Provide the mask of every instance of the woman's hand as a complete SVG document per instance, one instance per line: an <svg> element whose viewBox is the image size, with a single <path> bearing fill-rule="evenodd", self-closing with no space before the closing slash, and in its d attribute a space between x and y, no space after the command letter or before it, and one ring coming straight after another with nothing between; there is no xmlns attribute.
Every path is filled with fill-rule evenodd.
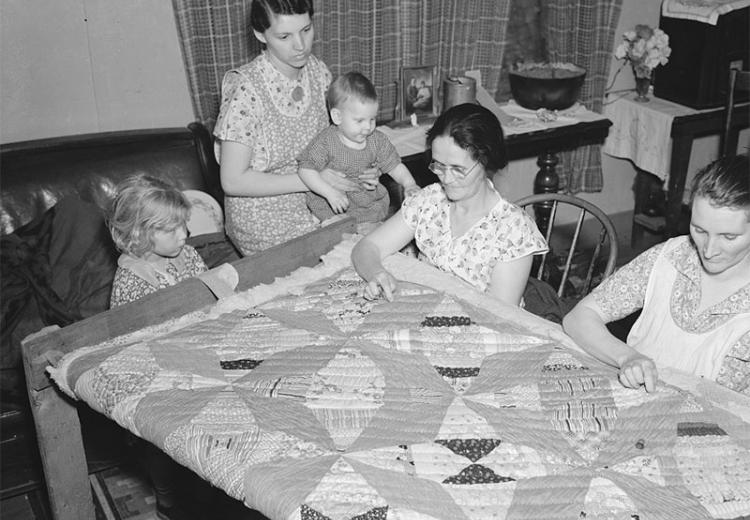
<svg viewBox="0 0 750 520"><path fill-rule="evenodd" d="M618 376L622 385L628 388L639 388L642 384L649 393L655 389L658 373L654 362L649 358L636 352L623 360L620 364L620 371Z"/></svg>
<svg viewBox="0 0 750 520"><path fill-rule="evenodd" d="M378 271L367 284L364 291L364 298L368 300L374 300L383 297L388 301L393 301L393 297L396 291L397 285L397 281L387 270Z"/></svg>
<svg viewBox="0 0 750 520"><path fill-rule="evenodd" d="M341 172L329 168L325 168L320 173L320 175L324 181L335 189L341 192L356 191L361 189L358 181L347 178L345 174Z"/></svg>

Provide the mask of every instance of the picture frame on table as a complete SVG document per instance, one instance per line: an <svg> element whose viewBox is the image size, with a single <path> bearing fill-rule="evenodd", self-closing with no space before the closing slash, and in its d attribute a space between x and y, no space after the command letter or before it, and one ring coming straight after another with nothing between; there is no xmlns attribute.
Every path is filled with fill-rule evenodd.
<svg viewBox="0 0 750 520"><path fill-rule="evenodd" d="M436 66L421 65L412 67L401 67L401 87L399 93L401 110L400 117L402 121L408 120L414 113L420 121L426 117L435 118L438 114L436 84L435 78Z"/></svg>

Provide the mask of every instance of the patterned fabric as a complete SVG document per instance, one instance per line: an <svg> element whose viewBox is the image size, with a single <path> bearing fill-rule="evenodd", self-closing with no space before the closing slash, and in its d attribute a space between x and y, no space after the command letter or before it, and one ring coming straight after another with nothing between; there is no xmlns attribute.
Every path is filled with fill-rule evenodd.
<svg viewBox="0 0 750 520"><path fill-rule="evenodd" d="M735 391L750 395L750 331L747 332L730 350L723 361L716 382Z"/></svg>
<svg viewBox="0 0 750 520"><path fill-rule="evenodd" d="M601 113L605 89L608 81L617 26L620 15L622 0L582 0L572 4L567 0L551 0L547 2L548 8L547 34L549 57L549 62L571 62L585 68L587 72L580 98L581 102L592 111ZM597 145L582 147L560 154L561 163L558 169L560 176L560 185L563 191L570 193L602 191L603 179L601 168L601 147Z"/></svg>
<svg viewBox="0 0 750 520"><path fill-rule="evenodd" d="M450 224L450 204L440 184L436 183L426 187L404 201L401 212L406 224L415 231L415 238L421 259L444 271L452 273L483 292L488 288L494 268L498 262L506 262L525 256L548 251L545 240L529 215L516 206L506 201L498 194L500 200L490 212L460 237L453 237Z"/></svg>
<svg viewBox="0 0 750 520"><path fill-rule="evenodd" d="M339 139L339 131L335 125L331 125L318 134L298 158L300 167L320 171L327 168L342 172L350 179L357 179L363 170L376 165L382 173L388 173L401 163L400 156L391 142L383 133L376 129L366 140L364 149L360 150L349 148ZM347 193L350 204L345 213L356 217L357 223L382 221L387 215L390 201L387 189L379 183L375 190L363 189ZM306 196L307 206L320 221L325 221L335 215L326 199L310 191Z"/></svg>
<svg viewBox="0 0 750 520"><path fill-rule="evenodd" d="M168 260L165 274L157 270L152 270L158 281L158 287L152 284L128 268L119 266L115 274L110 301L110 307L116 307L139 299L147 295L185 280L196 276L208 270L202 258L192 246L185 245L177 258Z"/></svg>
<svg viewBox="0 0 750 520"><path fill-rule="evenodd" d="M281 295L255 308L238 308L160 333L140 332L138 340L113 341L67 355L54 379L73 387L78 397L157 446L185 466L270 519L502 519L536 520L568 518L676 519L736 518L750 513L750 427L729 411L715 409L700 397L661 383L650 394L620 386L614 369L488 311L431 288L404 282L394 302L363 300L359 294L363 283L350 267L309 284L300 295Z"/></svg>
<svg viewBox="0 0 750 520"><path fill-rule="evenodd" d="M498 87L506 39L510 0L478 0L471 2L452 0L437 2L429 0L381 0L370 2L348 2L321 0L315 2L315 52L336 75L356 69L369 77L375 86L380 102L378 119L388 121L401 117L397 110L401 66L436 65L435 78L461 74L468 69L480 69L485 89L494 95ZM195 115L208 129L212 128L220 106L218 93L223 72L248 62L261 51L248 21L251 0L213 0L209 3L186 0L172 0Z"/></svg>
<svg viewBox="0 0 750 520"><path fill-rule="evenodd" d="M312 55L297 80L291 80L278 71L263 53L250 63L227 73L222 88L222 106L214 131L216 139L215 152L220 163L220 140L239 142L249 147L252 152L250 168L276 175L297 175L296 157L317 133L329 124L324 95L332 77L324 64ZM227 235L244 255L252 254L301 235L317 227L319 223L310 213L306 206L304 193L291 193L277 196L255 197L225 197L226 227ZM299 87L305 92L299 101L293 100L291 92Z"/></svg>
<svg viewBox="0 0 750 520"><path fill-rule="evenodd" d="M641 318L636 322L628 338L628 344L637 348L636 342L658 352L658 357L670 366L685 368L689 362L685 357L691 345L705 345L713 355L704 352L699 355L710 357L709 367L702 369L722 376L718 382L736 390L750 393L750 363L747 354L747 337L750 333L750 283L741 288L722 301L706 309L700 309L701 291L700 283L702 268L699 257L689 236L681 236L651 248L615 273L591 292L592 296L608 321L614 321L642 308ZM676 333L666 343L657 339L669 325L673 325ZM669 284L663 294L655 294L654 298L647 297L650 292L659 293L656 284ZM666 323L650 315L665 313ZM728 336L721 335L726 328ZM710 342L704 338L713 338Z"/></svg>

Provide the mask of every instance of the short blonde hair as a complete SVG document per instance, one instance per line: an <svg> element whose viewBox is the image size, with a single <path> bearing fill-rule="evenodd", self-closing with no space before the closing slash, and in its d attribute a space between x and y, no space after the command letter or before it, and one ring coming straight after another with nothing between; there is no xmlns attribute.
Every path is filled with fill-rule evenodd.
<svg viewBox="0 0 750 520"><path fill-rule="evenodd" d="M335 108L339 108L341 104L351 98L361 102L378 102L376 89L368 78L359 72L353 71L342 74L335 79L328 88L326 94L326 100L329 111Z"/></svg>
<svg viewBox="0 0 750 520"><path fill-rule="evenodd" d="M108 220L108 226L114 242L120 251L140 258L153 248L152 238L156 230L171 230L187 224L191 204L179 189L159 179L143 174L139 174L128 177L118 184Z"/></svg>

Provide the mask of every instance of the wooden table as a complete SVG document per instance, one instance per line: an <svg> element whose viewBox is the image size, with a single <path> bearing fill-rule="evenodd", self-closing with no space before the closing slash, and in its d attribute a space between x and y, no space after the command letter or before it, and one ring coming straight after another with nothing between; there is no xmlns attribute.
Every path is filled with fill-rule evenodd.
<svg viewBox="0 0 750 520"><path fill-rule="evenodd" d="M565 118L555 123L546 124L536 120L522 121L506 114L499 117L503 125L509 161L538 156L537 163L540 168L534 179L533 188L534 193L547 193L560 191L559 178L556 169L558 161L557 153L586 145L603 143L613 122L601 115L587 110L581 110L576 117ZM391 139L420 186L424 186L437 182L437 177L427 169L424 140L427 127L420 126L416 128L410 127L383 130ZM518 126L513 122L523 122Z"/></svg>
<svg viewBox="0 0 750 520"><path fill-rule="evenodd" d="M664 218L664 233L668 238L680 234L683 196L688 170L693 141L698 137L721 134L724 116L724 108L698 110L656 97L645 103L634 102L632 92L615 98L610 98L605 105L604 114L613 121L613 128L605 142L604 151L610 155L631 160L637 169L654 175L667 184L667 201ZM736 149L740 129L749 127L750 103L736 105L734 110L732 127L728 142L732 149ZM639 201L636 201L636 211L640 210Z"/></svg>

